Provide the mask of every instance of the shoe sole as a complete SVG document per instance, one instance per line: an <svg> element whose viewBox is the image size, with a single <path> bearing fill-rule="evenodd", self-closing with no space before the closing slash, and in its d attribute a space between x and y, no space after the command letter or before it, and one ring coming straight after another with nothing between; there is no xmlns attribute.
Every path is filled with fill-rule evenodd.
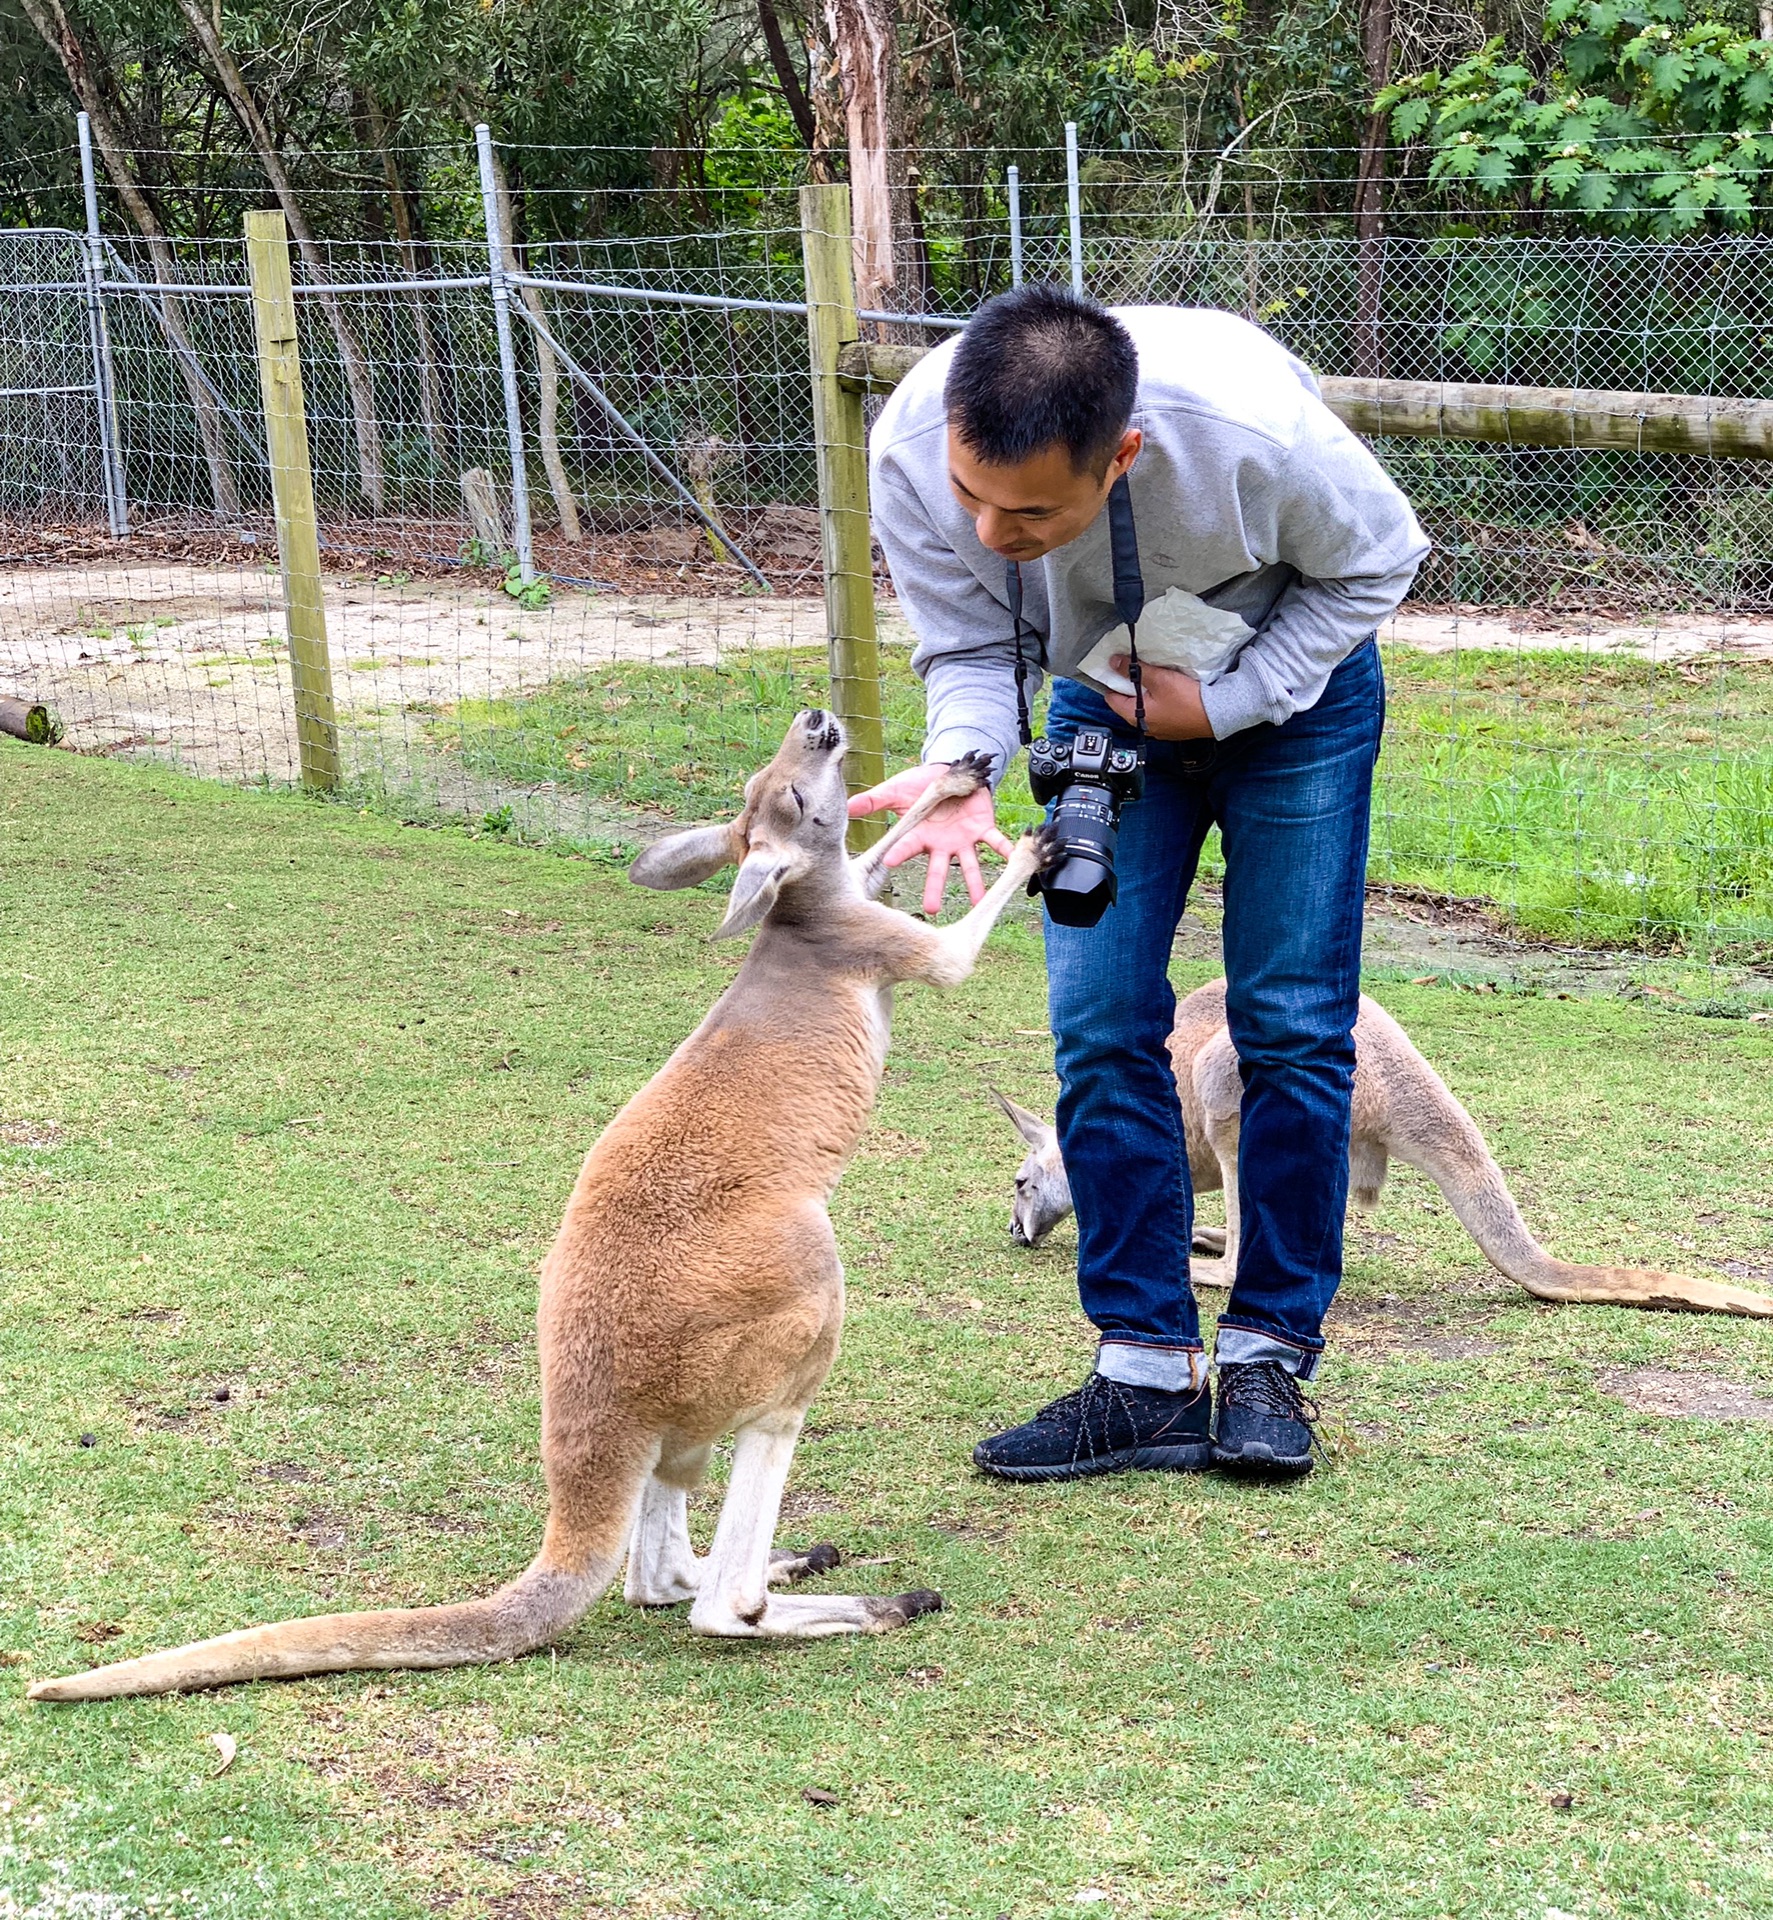
<svg viewBox="0 0 1773 1920"><path fill-rule="evenodd" d="M1315 1464L1310 1453L1294 1456L1276 1454L1263 1443L1256 1442L1234 1452L1214 1445L1211 1450L1211 1465L1222 1470L1268 1478L1299 1478L1312 1471Z"/></svg>
<svg viewBox="0 0 1773 1920"><path fill-rule="evenodd" d="M1203 1442L1180 1446L1135 1448L1061 1464L1019 1467L1000 1466L975 1457L975 1463L981 1471L998 1478L1021 1483L1048 1482L1098 1476L1121 1471L1153 1471L1204 1472L1212 1465L1210 1443Z"/></svg>

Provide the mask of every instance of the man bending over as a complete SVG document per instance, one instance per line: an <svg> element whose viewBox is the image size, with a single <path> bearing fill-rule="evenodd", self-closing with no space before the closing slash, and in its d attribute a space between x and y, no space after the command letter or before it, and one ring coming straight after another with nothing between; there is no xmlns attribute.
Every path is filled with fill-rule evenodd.
<svg viewBox="0 0 1773 1920"><path fill-rule="evenodd" d="M1408 504L1363 444L1324 407L1309 372L1259 329L1224 312L1158 307L1106 310L1062 288L1032 284L997 299L902 382L870 437L874 524L912 630L929 712L923 762L853 800L852 814L905 810L943 766L974 750L991 754L999 778L1022 743L1007 561L1019 565L1030 700L1041 659L1056 678L1045 731L1057 743L1089 728L1135 743L1135 700L1081 670L1086 655L1118 626L1110 548L1110 489L1126 475L1148 609L1174 587L1240 617L1251 633L1223 669L1201 676L1143 664L1146 788L1120 814L1117 901L1093 927L1045 924L1061 1147L1077 1211L1079 1295L1100 1342L1085 1386L976 1448L978 1466L1010 1480L1053 1479L1148 1465L1302 1473L1312 1466L1312 1407L1299 1390L1319 1364L1323 1318L1340 1282L1370 792L1385 703L1374 630L1404 598L1428 545ZM1223 844L1227 1018L1243 1076L1238 1270L1214 1343L1219 1402L1215 1425L1200 1318L1188 1277L1193 1199L1167 1040L1175 1010L1167 961L1206 833L1216 824ZM890 857L930 856L924 910L938 911L952 861L980 897L979 844L1007 853L988 791L941 808Z"/></svg>

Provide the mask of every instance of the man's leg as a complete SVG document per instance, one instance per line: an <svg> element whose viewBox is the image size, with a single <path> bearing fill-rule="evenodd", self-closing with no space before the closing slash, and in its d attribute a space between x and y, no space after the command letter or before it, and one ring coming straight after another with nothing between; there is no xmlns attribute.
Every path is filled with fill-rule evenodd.
<svg viewBox="0 0 1773 1920"><path fill-rule="evenodd" d="M1057 1126L1079 1226L1078 1277L1081 1304L1100 1334L1096 1373L1081 1395L1068 1396L1028 1425L984 1443L974 1457L986 1470L1028 1479L1126 1465L1205 1465L1204 1357L1195 1302L1187 1281L1192 1205L1178 1099L1167 1044L1176 1005L1167 975L1171 946L1207 822L1204 783L1179 771L1180 748L1159 743L1150 751L1145 795L1123 808L1116 862L1119 898L1094 928L1065 928L1046 921L1050 1008L1060 1086ZM1048 732L1062 738L1084 725L1113 726L1118 737L1133 738L1089 691L1060 683ZM1173 1459L1137 1458L1151 1422L1168 1428ZM1182 1426L1172 1395L1190 1401Z"/></svg>
<svg viewBox="0 0 1773 1920"><path fill-rule="evenodd" d="M1116 861L1119 898L1094 928L1067 928L1045 920L1050 1015L1059 1083L1057 1129L1078 1220L1078 1287L1084 1311L1101 1336L1098 1370L1128 1384L1176 1390L1200 1383L1202 1346L1196 1302L1187 1281L1193 1202L1178 1096L1168 1046L1177 1002L1167 974L1173 941L1208 822L1202 783L1170 770L1173 748L1153 750L1144 796L1123 809Z"/></svg>
<svg viewBox="0 0 1773 1920"><path fill-rule="evenodd" d="M1224 941L1228 1024L1244 1082L1238 1162L1240 1237L1237 1272L1215 1345L1221 1372L1221 1424L1232 1379L1222 1369L1258 1366L1309 1379L1322 1349L1321 1323L1340 1281L1371 783L1383 719L1383 688L1376 646L1368 644L1337 669L1317 706L1277 728L1263 729L1215 770L1212 785L1226 857Z"/></svg>

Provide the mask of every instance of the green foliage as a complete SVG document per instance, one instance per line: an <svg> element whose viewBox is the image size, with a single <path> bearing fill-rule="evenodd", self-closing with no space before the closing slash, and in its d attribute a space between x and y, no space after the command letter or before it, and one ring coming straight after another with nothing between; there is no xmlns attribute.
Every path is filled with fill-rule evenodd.
<svg viewBox="0 0 1773 1920"><path fill-rule="evenodd" d="M523 580L521 564L514 554L506 557L503 591L527 611L536 611L545 608L551 600L551 586L546 577L539 574L527 581Z"/></svg>
<svg viewBox="0 0 1773 1920"><path fill-rule="evenodd" d="M1495 39L1444 75L1433 71L1401 80L1379 94L1399 140L1425 139L1432 151L1430 176L1445 189L1497 203L1529 199L1613 231L1667 238L1711 228L1746 228L1773 203L1773 45L1674 0L1551 0L1543 31L1555 61L1546 71Z"/></svg>

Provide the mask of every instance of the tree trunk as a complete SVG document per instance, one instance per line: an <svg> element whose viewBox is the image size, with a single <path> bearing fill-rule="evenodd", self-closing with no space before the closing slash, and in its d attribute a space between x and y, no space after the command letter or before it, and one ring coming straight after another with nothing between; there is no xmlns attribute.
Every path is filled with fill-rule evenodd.
<svg viewBox="0 0 1773 1920"><path fill-rule="evenodd" d="M0 732L31 744L56 745L64 735L59 719L48 705L26 699L0 697Z"/></svg>
<svg viewBox="0 0 1773 1920"><path fill-rule="evenodd" d="M854 263L858 307L882 310L903 309L912 229L903 89L892 0L824 0L824 16L836 62L845 112L852 205Z"/></svg>
<svg viewBox="0 0 1773 1920"><path fill-rule="evenodd" d="M757 0L757 10L770 62L782 91L783 99L805 146L811 151L817 144L817 131L813 110L788 47L773 0Z"/></svg>
<svg viewBox="0 0 1773 1920"><path fill-rule="evenodd" d="M1362 143L1355 192L1357 275L1354 362L1356 378L1381 378L1385 371L1384 333L1382 314L1384 254L1384 184L1389 132L1386 116L1370 109ZM1361 0L1360 19L1362 54L1369 103L1389 81L1393 42L1392 0Z"/></svg>
<svg viewBox="0 0 1773 1920"><path fill-rule="evenodd" d="M410 203L379 103L366 94L363 105L370 136L380 154L393 224L399 243L404 273L410 279L420 278L428 261L417 237ZM409 296L418 358L419 394L422 429L434 459L442 462L445 456L443 422L445 417L437 361L423 292L415 287Z"/></svg>
<svg viewBox="0 0 1773 1920"><path fill-rule="evenodd" d="M839 161L845 141L844 105L837 54L825 37L825 25L818 7L812 7L805 31L812 110L814 121L814 137L809 155L808 174L811 184L835 184L840 177Z"/></svg>
<svg viewBox="0 0 1773 1920"><path fill-rule="evenodd" d="M87 54L59 0L22 0L24 12L42 39L61 62L76 99L87 114L104 164L126 212L146 240L155 276L162 289L178 280L177 264L163 226L139 184L127 150L111 115ZM204 453L217 514L237 520L240 506L219 409L200 372L200 362L186 326L181 302L174 293L160 292L160 314L174 349L173 358L188 391Z"/></svg>
<svg viewBox="0 0 1773 1920"><path fill-rule="evenodd" d="M325 261L297 198L273 136L242 73L221 38L216 21L201 0L178 0L178 6L215 72L226 97L276 195L335 338L352 404L361 490L375 515L385 511L386 499L382 446L371 371L362 347L336 296L324 290L328 277Z"/></svg>
<svg viewBox="0 0 1773 1920"><path fill-rule="evenodd" d="M561 455L558 428L560 382L558 360L542 333L531 329L539 380L538 441L563 538L575 545L583 538L576 500ZM504 243L504 263L507 274L520 271L515 244L514 201L496 143L492 149L494 179ZM516 290L526 310L544 327L548 322L540 291L522 286Z"/></svg>

